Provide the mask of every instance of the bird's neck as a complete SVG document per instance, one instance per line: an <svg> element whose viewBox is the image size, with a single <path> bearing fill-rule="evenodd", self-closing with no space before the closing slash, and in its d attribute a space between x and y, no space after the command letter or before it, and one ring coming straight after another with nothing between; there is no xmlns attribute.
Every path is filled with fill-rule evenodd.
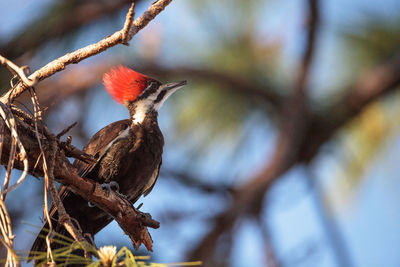
<svg viewBox="0 0 400 267"><path fill-rule="evenodd" d="M130 118L132 122L132 125L137 125L142 124L146 121L145 120L149 119L157 121L157 117L158 113L153 107L153 103L149 101L138 101L140 102L133 103L128 105L129 115L130 113Z"/></svg>

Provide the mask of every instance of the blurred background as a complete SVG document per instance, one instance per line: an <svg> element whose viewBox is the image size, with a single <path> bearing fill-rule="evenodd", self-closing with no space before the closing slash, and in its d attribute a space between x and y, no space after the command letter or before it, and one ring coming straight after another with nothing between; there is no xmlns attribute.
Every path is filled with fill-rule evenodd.
<svg viewBox="0 0 400 267"><path fill-rule="evenodd" d="M49 127L56 134L77 120L78 125L70 131L74 145L82 147L92 135L107 124L128 117L126 109L111 100L101 84L102 74L113 66L123 64L163 81L188 80L188 85L173 96L160 111L159 120L166 142L160 178L152 193L138 203L144 202L142 209L161 222L161 228L150 231L154 241L154 253L138 250L138 255L151 255L152 261L165 263L201 259L205 266L387 266L400 266L400 178L399 174L400 136L400 2L396 0L373 1L261 0L174 0L165 10L133 39L129 47L120 45L65 70L38 84L36 89ZM33 72L54 59L83 46L96 42L122 28L130 0L58 0L2 0L0 4L0 53L20 65L28 65ZM41 223L43 198L43 181L31 177L7 198L16 236L16 249L28 252ZM96 236L96 244L133 247L115 222ZM0 70L0 87L4 93L9 88L10 74L3 66ZM136 0L136 16L140 15L154 0ZM25 94L16 102L26 109L32 110Z"/></svg>

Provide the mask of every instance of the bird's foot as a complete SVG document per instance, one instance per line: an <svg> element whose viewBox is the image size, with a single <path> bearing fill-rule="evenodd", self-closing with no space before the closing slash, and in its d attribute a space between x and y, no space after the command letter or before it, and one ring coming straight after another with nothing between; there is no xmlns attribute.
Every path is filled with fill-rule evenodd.
<svg viewBox="0 0 400 267"><path fill-rule="evenodd" d="M106 191L107 196L109 195L110 191L113 191L119 194L119 190L120 188L118 183L114 181L109 182L111 183L104 183L100 185L102 189ZM95 207L94 203L88 202L88 206L91 207Z"/></svg>
<svg viewBox="0 0 400 267"><path fill-rule="evenodd" d="M114 181L109 182L111 183L105 183L101 184L102 189L115 191L116 192L118 193L120 188L118 183Z"/></svg>

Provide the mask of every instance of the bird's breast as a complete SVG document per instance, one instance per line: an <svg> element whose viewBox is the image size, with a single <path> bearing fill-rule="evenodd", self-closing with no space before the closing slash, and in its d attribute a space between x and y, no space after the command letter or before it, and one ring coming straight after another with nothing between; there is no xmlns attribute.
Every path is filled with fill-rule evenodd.
<svg viewBox="0 0 400 267"><path fill-rule="evenodd" d="M152 129L134 128L130 130L129 134L125 134L113 143L100 163L99 173L99 178L104 182L116 181L119 185L121 193L128 196L128 198L138 198L148 186L150 180L155 181L154 173L160 165L164 141L160 129Z"/></svg>

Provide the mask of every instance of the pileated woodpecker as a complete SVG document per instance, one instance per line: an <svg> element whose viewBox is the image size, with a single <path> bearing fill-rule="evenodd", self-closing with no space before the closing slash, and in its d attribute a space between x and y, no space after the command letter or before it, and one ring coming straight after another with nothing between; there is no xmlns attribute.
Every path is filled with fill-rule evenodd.
<svg viewBox="0 0 400 267"><path fill-rule="evenodd" d="M118 68L114 68L103 76L103 81L106 89L115 101L125 106L129 111L130 118L112 123L99 131L89 140L83 151L95 157L96 161L92 165L76 159L74 163L80 176L94 180L99 183L117 183L119 187L119 192L125 195L134 204L142 195L146 196L153 188L158 176L161 163L164 140L157 121L158 111L168 97L181 87L186 84L186 81L163 84L156 80L120 65ZM67 213L79 223L83 233L93 236L112 221L111 217L100 209L89 205L87 201L72 192L67 187L63 186L58 190ZM31 249L31 255L39 251L46 251L46 243L43 237L49 227L46 222ZM53 228L56 232L65 236L69 236L65 228L57 222L57 211L53 204L50 211ZM51 248L63 247L62 245L54 243Z"/></svg>

